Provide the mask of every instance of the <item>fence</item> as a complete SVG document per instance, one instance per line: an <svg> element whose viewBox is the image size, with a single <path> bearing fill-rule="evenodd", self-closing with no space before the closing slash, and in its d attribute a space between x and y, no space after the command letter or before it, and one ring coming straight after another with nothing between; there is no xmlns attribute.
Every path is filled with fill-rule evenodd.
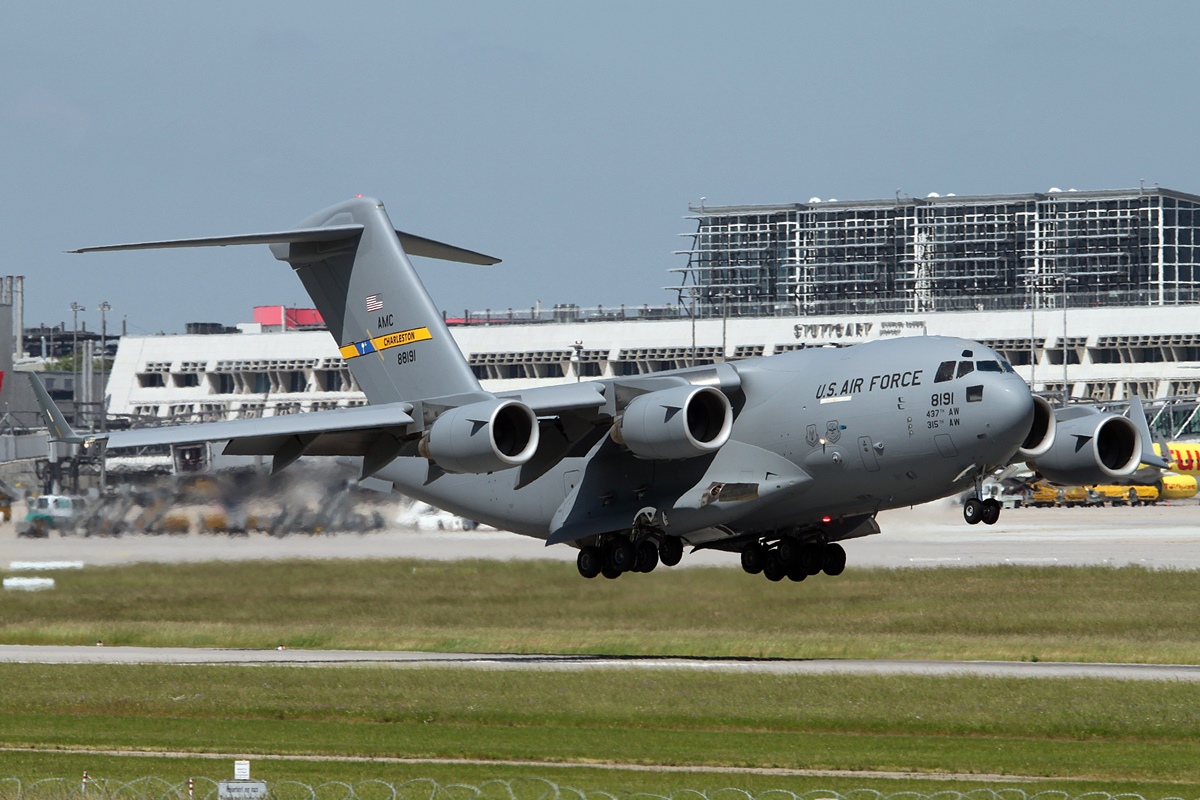
<svg viewBox="0 0 1200 800"><path fill-rule="evenodd" d="M274 781L269 784L269 800L618 800L623 796L601 791L578 789L537 778L509 780L489 780L478 785L462 784L443 784L431 779L417 779L394 783L370 779L357 783L333 782L312 785L295 781ZM92 778L83 780L60 778L23 782L16 778L0 779L0 800L218 800L218 782L205 778L173 782L157 777L145 777L126 782ZM712 791L679 790L666 794L640 793L628 796L628 800L1148 800L1140 795L1093 792L1074 797L1064 792L1047 791L1031 794L1018 788L978 789L969 792L941 791L928 795L910 791L888 794L866 788L842 792L816 790L798 793L782 789L769 790L755 794L741 789L726 788ZM1159 800L1186 800L1173 797Z"/></svg>

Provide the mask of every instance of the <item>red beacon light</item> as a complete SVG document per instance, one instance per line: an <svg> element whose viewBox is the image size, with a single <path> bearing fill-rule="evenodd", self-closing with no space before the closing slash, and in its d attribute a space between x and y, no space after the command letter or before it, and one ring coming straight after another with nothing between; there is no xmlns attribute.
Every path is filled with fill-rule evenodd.
<svg viewBox="0 0 1200 800"><path fill-rule="evenodd" d="M828 515L824 515L821 519L822 523L827 524L831 523L832 521L832 517Z"/></svg>

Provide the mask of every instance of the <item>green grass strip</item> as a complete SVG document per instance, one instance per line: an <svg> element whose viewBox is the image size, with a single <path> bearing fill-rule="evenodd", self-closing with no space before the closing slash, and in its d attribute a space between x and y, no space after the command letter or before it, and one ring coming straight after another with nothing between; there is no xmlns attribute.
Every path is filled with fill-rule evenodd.
<svg viewBox="0 0 1200 800"><path fill-rule="evenodd" d="M799 584L774 584L736 569L696 568L584 581L569 564L524 562L422 562L397 560L130 565L58 574L54 592L8 594L0 608L0 643L113 645L383 649L810 658L903 658L1200 663L1200 614L1195 614L1196 573L1135 568L1007 566L918 570L852 569L835 580L821 575Z"/></svg>
<svg viewBox="0 0 1200 800"><path fill-rule="evenodd" d="M612 763L1012 774L1085 781L1141 779L1200 783L1200 685L1163 682L898 677L776 676L649 671L528 672L449 669L0 665L0 680L9 690L0 695L0 741L7 745L111 749L602 762Z"/></svg>

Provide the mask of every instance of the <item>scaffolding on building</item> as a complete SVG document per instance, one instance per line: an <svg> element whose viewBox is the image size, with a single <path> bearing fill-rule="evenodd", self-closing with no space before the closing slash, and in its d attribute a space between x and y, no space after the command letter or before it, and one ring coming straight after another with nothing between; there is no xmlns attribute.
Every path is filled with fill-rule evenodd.
<svg viewBox="0 0 1200 800"><path fill-rule="evenodd" d="M1179 305L1200 302L1200 197L1157 187L1150 189L1087 191L1050 191L1046 193L960 197L952 195L849 202L830 201L774 206L692 207L688 218L698 222L690 248L675 252L688 256L687 266L673 270L682 274L681 303L693 305L698 316L787 316L1115 306Z"/></svg>

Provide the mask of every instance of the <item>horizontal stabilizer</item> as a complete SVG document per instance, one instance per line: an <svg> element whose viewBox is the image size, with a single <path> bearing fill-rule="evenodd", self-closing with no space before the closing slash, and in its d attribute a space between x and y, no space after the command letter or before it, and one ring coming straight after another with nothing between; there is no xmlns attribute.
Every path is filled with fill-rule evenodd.
<svg viewBox="0 0 1200 800"><path fill-rule="evenodd" d="M484 266L488 266L500 263L501 259L412 234L397 230L397 234L404 250L409 255Z"/></svg>
<svg viewBox="0 0 1200 800"><path fill-rule="evenodd" d="M141 242L88 247L67 251L72 254L159 249L249 245L262 244L286 244L341 241L361 234L364 227L360 224L351 224L262 233ZM403 248L408 255L479 265L489 266L499 263L500 259L445 243L397 230L396 234Z"/></svg>
<svg viewBox="0 0 1200 800"><path fill-rule="evenodd" d="M153 241L88 247L67 251L69 253L81 253L221 246L336 241L360 234L364 227L359 224L302 229L289 231L169 240Z"/></svg>

